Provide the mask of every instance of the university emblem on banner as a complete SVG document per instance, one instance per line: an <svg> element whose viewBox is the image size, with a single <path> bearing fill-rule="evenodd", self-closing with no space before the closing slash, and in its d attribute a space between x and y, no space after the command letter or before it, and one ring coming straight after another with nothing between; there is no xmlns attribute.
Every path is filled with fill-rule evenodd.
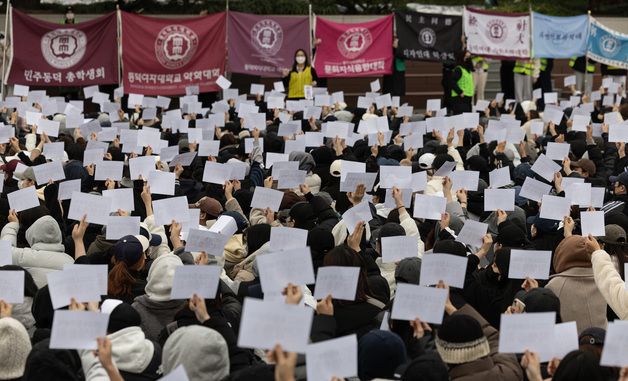
<svg viewBox="0 0 628 381"><path fill-rule="evenodd" d="M599 42L599 46L601 50L610 56L612 56L616 54L620 49L620 43L613 37L609 35L604 35L600 40Z"/></svg>
<svg viewBox="0 0 628 381"><path fill-rule="evenodd" d="M433 29L429 28L424 28L420 30L419 35L419 42L422 46L427 47L432 47L435 45L436 41L436 34Z"/></svg>
<svg viewBox="0 0 628 381"><path fill-rule="evenodd" d="M492 19L487 24L487 36L493 41L499 43L503 42L507 36L507 26L502 20L498 19Z"/></svg>
<svg viewBox="0 0 628 381"><path fill-rule="evenodd" d="M48 64L57 69L67 69L77 64L83 57L85 53L87 42L87 38L84 32L76 29L56 29L45 34L41 39L41 50L44 58Z"/></svg>
<svg viewBox="0 0 628 381"><path fill-rule="evenodd" d="M276 22L269 19L264 19L255 24L250 31L251 41L254 47L261 53L265 55L274 55L281 49L283 41L283 28Z"/></svg>
<svg viewBox="0 0 628 381"><path fill-rule="evenodd" d="M372 36L368 28L360 27L355 27L347 30L338 38L337 43L338 49L341 54L348 59L356 58L372 44Z"/></svg>
<svg viewBox="0 0 628 381"><path fill-rule="evenodd" d="M170 25L165 27L159 32L154 44L156 58L162 66L168 69L177 69L186 65L194 56L199 42L197 34L191 29L182 25Z"/></svg>

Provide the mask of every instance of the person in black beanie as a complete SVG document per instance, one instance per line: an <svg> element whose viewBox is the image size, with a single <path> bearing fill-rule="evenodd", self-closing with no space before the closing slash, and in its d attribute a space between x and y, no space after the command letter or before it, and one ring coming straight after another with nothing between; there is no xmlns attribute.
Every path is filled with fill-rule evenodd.
<svg viewBox="0 0 628 381"><path fill-rule="evenodd" d="M420 356L412 361L406 368L401 378L401 381L449 381L450 379L447 367L436 353L427 353L427 354Z"/></svg>

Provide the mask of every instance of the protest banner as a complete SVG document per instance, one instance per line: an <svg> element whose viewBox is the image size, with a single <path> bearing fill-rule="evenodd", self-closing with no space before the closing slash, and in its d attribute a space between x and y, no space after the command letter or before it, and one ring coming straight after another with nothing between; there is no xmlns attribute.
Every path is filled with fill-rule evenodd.
<svg viewBox="0 0 628 381"><path fill-rule="evenodd" d="M574 56L581 56L585 55L588 35L589 21L587 15L583 15L568 17L562 17L550 16L535 12L532 13L533 49L535 58L570 58Z"/></svg>
<svg viewBox="0 0 628 381"><path fill-rule="evenodd" d="M589 35L587 47L587 56L595 61L612 66L620 67L628 69L628 35L620 33L604 26L598 22L595 18L591 17Z"/></svg>
<svg viewBox="0 0 628 381"><path fill-rule="evenodd" d="M530 46L530 15L527 13L505 13L482 10L466 7L464 13L464 27L467 40L467 49L470 53L478 55L500 59L506 59L529 58L531 53Z"/></svg>
<svg viewBox="0 0 628 381"><path fill-rule="evenodd" d="M399 50L405 59L414 60L439 61L454 60L454 54L462 49L462 17L458 16L431 14L412 12L395 12L396 33L399 39Z"/></svg>

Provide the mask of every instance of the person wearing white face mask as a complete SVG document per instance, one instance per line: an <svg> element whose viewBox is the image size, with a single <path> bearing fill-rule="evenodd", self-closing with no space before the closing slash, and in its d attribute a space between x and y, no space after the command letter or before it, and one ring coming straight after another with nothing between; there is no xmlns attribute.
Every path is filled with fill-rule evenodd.
<svg viewBox="0 0 628 381"><path fill-rule="evenodd" d="M287 90L288 94L288 99L302 99L306 97L304 86L310 86L315 87L318 79L315 69L309 63L306 53L303 49L298 49L295 54L295 60L291 69L287 68L283 69L283 77L284 86Z"/></svg>

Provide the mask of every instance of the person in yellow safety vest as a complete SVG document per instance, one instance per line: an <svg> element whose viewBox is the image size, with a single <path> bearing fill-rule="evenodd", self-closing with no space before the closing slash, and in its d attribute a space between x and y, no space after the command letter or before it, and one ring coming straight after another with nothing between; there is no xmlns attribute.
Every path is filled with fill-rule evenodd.
<svg viewBox="0 0 628 381"><path fill-rule="evenodd" d="M309 64L306 52L302 49L298 49L295 53L295 60L291 69L283 69L283 78L284 86L288 94L288 99L305 99L305 93L304 86L310 86L315 87L318 79L315 69Z"/></svg>
<svg viewBox="0 0 628 381"><path fill-rule="evenodd" d="M535 59L535 74L538 67L538 75L535 75L535 80L533 85L533 89L541 88L543 93L548 93L553 91L552 84L551 73L553 69L553 59L549 58L542 58L538 59ZM538 101L537 106L542 107L543 99Z"/></svg>
<svg viewBox="0 0 628 381"><path fill-rule="evenodd" d="M569 66L573 69L576 76L576 83L575 90L585 94L589 96L592 90L593 79L593 75L595 72L595 62L591 60L587 60L585 56L579 57L572 57L569 61ZM587 76L585 82L585 76L589 75Z"/></svg>
<svg viewBox="0 0 628 381"><path fill-rule="evenodd" d="M473 65L474 70L472 74L475 86L475 92L476 100L485 100L485 89L487 81L489 65L485 58L477 56L471 58Z"/></svg>
<svg viewBox="0 0 628 381"><path fill-rule="evenodd" d="M472 111L472 102L474 94L474 82L472 73L473 69L473 65L468 52L462 51L457 53L456 54L456 66L452 72L451 83L451 101L450 101L453 114L456 115Z"/></svg>
<svg viewBox="0 0 628 381"><path fill-rule="evenodd" d="M522 102L528 100L532 100L532 81L531 77L535 74L534 60L517 60L513 70L514 74L515 96L517 102Z"/></svg>

